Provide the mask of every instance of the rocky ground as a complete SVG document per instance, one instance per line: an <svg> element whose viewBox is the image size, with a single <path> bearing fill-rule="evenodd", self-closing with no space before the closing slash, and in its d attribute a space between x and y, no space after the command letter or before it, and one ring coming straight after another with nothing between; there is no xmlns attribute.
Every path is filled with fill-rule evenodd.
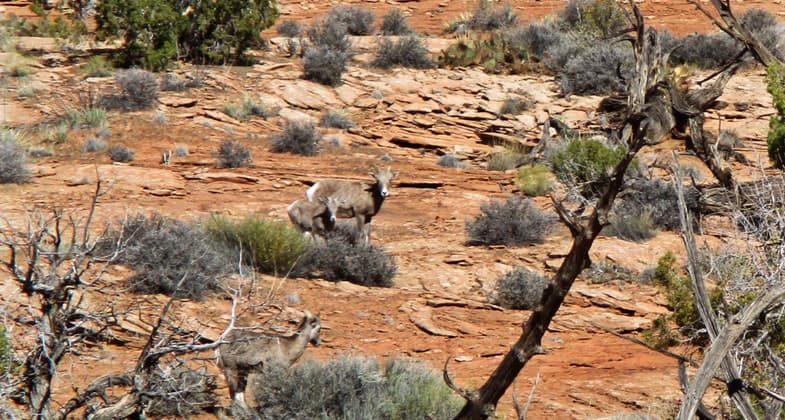
<svg viewBox="0 0 785 420"><path fill-rule="evenodd" d="M29 209L62 206L68 209L85 209L98 177L111 186L98 205L98 220L112 220L130 212L156 212L192 221L214 213L238 216L256 212L285 220L287 204L301 197L311 181L322 178L365 179L369 164L390 165L401 174L380 214L374 220L373 241L395 257L399 269L390 289L366 288L346 283L256 276L257 297L272 289L275 303L320 314L325 328L321 348L308 348L305 357L324 359L347 353L414 357L440 369L447 359L456 384L469 388L481 385L517 337L528 311L503 310L487 303L497 277L518 264L552 274L571 244L566 227L554 228L543 245L516 247L466 247L465 223L485 201L516 194L513 172L491 172L482 168L485 158L500 147L484 144L478 132L520 133L525 142L537 142L546 112L578 127L591 120L600 97L561 97L551 75L488 75L478 69L380 70L366 66L376 42L371 36L352 40L360 53L344 76L344 84L333 89L302 80L302 63L279 52L274 30L267 31L273 50L258 53L258 64L250 67L181 67L176 73L185 77L203 71L204 86L181 93L163 92L156 110L109 114L110 142L125 144L137 153L131 164L112 164L107 156L83 154L79 148L92 131L73 131L67 143L53 147L54 156L33 160L33 182L23 185L0 185L0 215L20 227ZM593 262L629 268L634 275L594 285L586 276L578 280L543 342L548 354L535 357L518 377L518 393L524 401L537 374L540 378L530 412L531 418L594 418L632 412L664 417L680 399L676 360L607 333L603 328L634 336L668 309L654 287L638 282L639 271L652 266L668 250L684 255L679 236L665 231L652 240L636 243L601 236L592 250ZM32 146L41 147L36 126L79 104L79 93L104 94L114 89L114 78L85 78L49 40L22 39L21 48L37 55L34 74L25 80L7 78L0 113L6 125L28 131ZM772 109L761 68L752 68L733 78L721 99L732 105L709 117L708 128L735 128L746 145L741 151L753 162L765 161L765 138ZM358 127L325 132L331 145L315 158L270 153L270 136L280 132L285 119L317 118L327 109L346 109ZM72 395L71 390L104 373L133 365L141 343L133 340L125 346L104 346L100 352L69 357L59 381L58 401ZM407 10L412 27L427 34L430 51L436 54L450 42L439 37L444 21L473 9L474 1L360 2L382 14L391 6ZM639 4L649 24L680 34L710 30L710 23L685 1L644 1ZM141 327L135 318L152 315L164 299L123 294L121 279L130 272L118 266L109 272L109 281L117 287L103 297L135 311L120 324L129 338ZM228 321L230 301L218 295L199 303L184 303L178 311L209 336L221 331ZM282 108L279 117L238 121L220 112L226 102L240 102L245 94ZM234 170L218 169L213 154L226 138L239 140L253 151L253 166ZM304 21L327 12L334 1L280 1L282 17ZM496 117L504 97L525 91L535 100L534 108L515 118ZM538 18L564 6L563 0L511 1L525 20ZM673 140L642 151L640 159L658 168L668 164L673 149L683 151L681 142ZM453 152L472 166L467 169L447 169L436 164L439 155ZM738 8L763 7L781 17L785 9L778 1L739 1ZM161 154L182 144L188 147L189 155L162 166ZM11 284L3 280L0 306L19 298ZM40 89L35 97L23 98L16 92L28 83ZM0 2L7 12L25 13L25 3ZM500 412L511 412L511 390L500 403ZM702 168L694 157L681 152L680 162ZM155 113L166 113L167 123L154 122ZM548 199L537 199L542 208L553 211ZM735 166L739 172L754 173L755 167Z"/></svg>

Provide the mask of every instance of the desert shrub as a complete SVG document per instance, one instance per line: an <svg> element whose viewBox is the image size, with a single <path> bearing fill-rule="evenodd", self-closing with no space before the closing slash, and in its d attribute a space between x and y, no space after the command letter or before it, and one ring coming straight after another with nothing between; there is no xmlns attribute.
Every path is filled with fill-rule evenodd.
<svg viewBox="0 0 785 420"><path fill-rule="evenodd" d="M38 158L49 157L54 155L54 153L51 149L45 148L32 148L28 150L28 155L33 158Z"/></svg>
<svg viewBox="0 0 785 420"><path fill-rule="evenodd" d="M584 197L589 200L599 197L605 187L609 183L612 170L626 154L626 147L622 146L610 147L598 140L590 139L574 139L569 142L566 147L553 153L551 160L553 171L560 181L571 187L577 188Z"/></svg>
<svg viewBox="0 0 785 420"><path fill-rule="evenodd" d="M464 169L468 168L468 164L461 161L459 157L453 154L448 153L448 154L441 155L437 161L437 164L444 167L453 168L459 168Z"/></svg>
<svg viewBox="0 0 785 420"><path fill-rule="evenodd" d="M189 155L189 150L187 146L185 145L179 145L175 147L174 156L177 157L185 157Z"/></svg>
<svg viewBox="0 0 785 420"><path fill-rule="evenodd" d="M394 36L407 35L413 32L409 26L408 21L406 17L401 10L397 8L391 9L383 16L381 26L381 33L385 36Z"/></svg>
<svg viewBox="0 0 785 420"><path fill-rule="evenodd" d="M741 46L732 38L723 32L722 33L704 34L692 34L687 36L680 40L679 46L672 52L669 58L669 62L673 65L689 64L697 66L703 69L712 69L719 68L730 62L741 50Z"/></svg>
<svg viewBox="0 0 785 420"><path fill-rule="evenodd" d="M14 370L19 363L14 358L13 350L11 341L10 341L3 325L0 325L0 376L4 377L13 370Z"/></svg>
<svg viewBox="0 0 785 420"><path fill-rule="evenodd" d="M231 271L235 264L226 248L222 244L211 239L199 225L188 223L156 214L150 216L139 214L121 222L121 229L106 236L109 239L103 242L103 254L112 253L118 241L123 245L116 261L130 266L136 272L129 280L129 288L136 293L159 293L196 300L200 300L209 294L220 289L221 285L220 276Z"/></svg>
<svg viewBox="0 0 785 420"><path fill-rule="evenodd" d="M268 365L251 385L254 398L259 404L258 414L265 419L282 418L378 419L433 419L452 418L460 409L462 401L443 383L440 373L433 371L422 363L392 358L382 367L376 360L355 356L344 356L327 362L307 361L291 368L276 364Z"/></svg>
<svg viewBox="0 0 785 420"><path fill-rule="evenodd" d="M29 181L30 173L26 165L27 160L24 148L21 142L21 135L16 131L8 128L0 127L0 184L15 183L19 184Z"/></svg>
<svg viewBox="0 0 785 420"><path fill-rule="evenodd" d="M186 80L180 77L174 73L168 72L163 75L160 84L160 91L166 91L181 92L187 90Z"/></svg>
<svg viewBox="0 0 785 420"><path fill-rule="evenodd" d="M82 72L88 77L106 77L111 75L113 71L111 64L104 56L97 55L89 57L81 67Z"/></svg>
<svg viewBox="0 0 785 420"><path fill-rule="evenodd" d="M603 229L603 233L610 236L616 236L622 239L638 242L653 238L656 234L656 227L651 210L644 208L630 209L624 206L624 209L633 210L630 212L623 212L615 211L609 217L609 224Z"/></svg>
<svg viewBox="0 0 785 420"><path fill-rule="evenodd" d="M207 221L206 228L209 235L220 242L233 249L242 250L244 263L257 269L261 272L276 275L287 275L308 250L308 243L299 231L288 223L282 221L269 219L255 215L250 215L240 220L231 220L223 216L215 215Z"/></svg>
<svg viewBox="0 0 785 420"><path fill-rule="evenodd" d="M250 165L253 161L250 151L241 143L235 140L227 139L222 142L216 155L219 167L226 168L238 168Z"/></svg>
<svg viewBox="0 0 785 420"><path fill-rule="evenodd" d="M564 42L565 35L561 32L554 25L549 23L536 22L526 26L518 28L508 33L508 38L510 45L515 46L515 50L522 50L526 51L528 57L533 57L541 61L549 50L554 46ZM527 58L520 55L519 58Z"/></svg>
<svg viewBox="0 0 785 420"><path fill-rule="evenodd" d="M85 128L90 127L99 128L107 125L107 112L104 108L98 107L90 107L79 110L72 109L67 111L64 119L68 124L68 126L75 128Z"/></svg>
<svg viewBox="0 0 785 420"><path fill-rule="evenodd" d="M778 58L782 60L785 55L781 47L781 33L777 27L776 17L771 13L762 9L757 8L753 8L746 11L741 17L741 24L753 33L761 43L773 53Z"/></svg>
<svg viewBox="0 0 785 420"><path fill-rule="evenodd" d="M291 20L284 20L276 27L277 33L282 36L292 38L299 37L302 33L302 26L297 21Z"/></svg>
<svg viewBox="0 0 785 420"><path fill-rule="evenodd" d="M146 109L152 107L158 98L159 92L158 83L153 73L140 69L131 69L119 72L116 76L116 81L122 92L125 106L129 110Z"/></svg>
<svg viewBox="0 0 785 420"><path fill-rule="evenodd" d="M298 277L316 277L331 281L347 281L365 286L382 287L391 287L397 268L394 258L385 253L380 247L363 244L353 244L349 242L338 240L331 240L324 244L311 247L298 264L295 272Z"/></svg>
<svg viewBox="0 0 785 420"><path fill-rule="evenodd" d="M308 156L312 156L317 154L321 140L321 134L313 123L309 121L288 121L285 127L284 132L273 137L273 142L272 151L276 153L290 153Z"/></svg>
<svg viewBox="0 0 785 420"><path fill-rule="evenodd" d="M635 178L626 183L624 190L614 205L614 212L619 215L626 215L634 218L638 215L642 215L643 209L646 209L652 228L656 228L673 231L678 231L682 228L679 216L678 199L676 191L672 183L658 178L649 180ZM684 186L685 201L689 210L698 214L700 210L700 192L693 186Z"/></svg>
<svg viewBox="0 0 785 420"><path fill-rule="evenodd" d="M387 69L395 66L399 66L420 69L426 69L434 67L434 63L431 59L428 51L420 37L416 35L408 35L399 38L397 41L392 41L383 37L378 43L378 47L375 59L371 62L371 66Z"/></svg>
<svg viewBox="0 0 785 420"><path fill-rule="evenodd" d="M44 135L45 139L49 142L56 144L64 144L68 139L70 132L71 125L66 118L62 121L53 126L49 126L45 128Z"/></svg>
<svg viewBox="0 0 785 420"><path fill-rule="evenodd" d="M767 69L767 90L772 96L772 100L777 113L770 118L767 142L769 158L773 161L775 166L780 169L785 168L785 68L781 65L772 62Z"/></svg>
<svg viewBox="0 0 785 420"><path fill-rule="evenodd" d="M304 78L319 83L330 86L336 86L340 84L342 79L342 73L345 71L348 61L352 56L351 52L337 50L325 45L317 45L308 47L303 57Z"/></svg>
<svg viewBox="0 0 785 420"><path fill-rule="evenodd" d="M163 125L168 123L169 121L168 117L166 112L162 111L156 111L153 117L152 121L156 124Z"/></svg>
<svg viewBox="0 0 785 420"><path fill-rule="evenodd" d="M555 187L557 181L555 176L546 165L540 164L522 166L519 170L516 182L522 193L528 197L542 196L552 191Z"/></svg>
<svg viewBox="0 0 785 420"><path fill-rule="evenodd" d="M112 161L115 162L125 163L130 162L134 159L135 153L130 149L125 146L117 144L113 144L107 149L107 153Z"/></svg>
<svg viewBox="0 0 785 420"><path fill-rule="evenodd" d="M540 301L544 292L550 281L545 277L524 267L516 267L511 271L498 278L495 288L493 297L494 303L505 308L512 309L533 309Z"/></svg>
<svg viewBox="0 0 785 420"><path fill-rule="evenodd" d="M532 103L528 98L524 98L519 96L509 96L505 98L499 111L499 114L504 115L515 115L520 114L524 111L528 110L532 107Z"/></svg>
<svg viewBox="0 0 785 420"><path fill-rule="evenodd" d="M468 28L473 30L486 31L491 31L503 29L517 25L519 20L514 10L511 5L506 3L498 6L493 5L492 1L480 0L479 4L468 22Z"/></svg>
<svg viewBox="0 0 785 420"><path fill-rule="evenodd" d="M603 38L609 38L619 33L626 25L626 21L623 10L620 7L614 0L570 0L559 15L561 26L566 30L576 29L578 31L594 37Z"/></svg>
<svg viewBox="0 0 785 420"><path fill-rule="evenodd" d="M82 151L86 153L94 153L102 151L106 149L107 145L104 141L94 137L89 137L85 142L82 147Z"/></svg>
<svg viewBox="0 0 785 420"><path fill-rule="evenodd" d="M356 36L368 35L372 32L375 15L373 11L361 7L349 5L340 5L332 8L329 12L327 17L328 21L333 21L339 23L345 27L348 34Z"/></svg>
<svg viewBox="0 0 785 420"><path fill-rule="evenodd" d="M275 115L277 113L271 107L261 104L255 99L249 95L245 95L240 103L226 103L223 108L223 112L232 117L239 120L244 120L249 116L260 116L264 118L268 118Z"/></svg>
<svg viewBox="0 0 785 420"><path fill-rule="evenodd" d="M518 245L542 242L554 219L540 211L532 200L511 196L505 202L491 201L481 204L481 214L466 224L466 228L470 244L474 245L478 244L491 245L499 244L510 245Z"/></svg>
<svg viewBox="0 0 785 420"><path fill-rule="evenodd" d="M168 417L189 418L217 405L218 397L215 391L217 387L216 377L208 372L205 368L189 368L185 366L177 366L155 371L149 379L147 388L143 394L141 404L146 414L155 418Z"/></svg>
<svg viewBox="0 0 785 420"><path fill-rule="evenodd" d="M340 110L333 109L329 109L323 113L318 124L322 127L334 128L343 129L348 129L354 127L354 124L349 116L344 112Z"/></svg>
<svg viewBox="0 0 785 420"><path fill-rule="evenodd" d="M503 151L493 153L488 156L486 163L486 169L493 171L505 171L514 169L525 163L528 159L527 153L525 151L521 146L506 146Z"/></svg>
<svg viewBox="0 0 785 420"><path fill-rule="evenodd" d="M625 79L629 79L632 63L632 51L626 44L610 43L597 43L580 51L572 58L567 61L559 76L562 91L567 94L592 95L603 95L615 92L626 91Z"/></svg>
<svg viewBox="0 0 785 420"><path fill-rule="evenodd" d="M587 283L592 284L604 284L612 281L623 282L627 282L640 281L640 283L644 283L641 279L643 276L626 267L609 260L604 260L594 263L581 274L585 276Z"/></svg>

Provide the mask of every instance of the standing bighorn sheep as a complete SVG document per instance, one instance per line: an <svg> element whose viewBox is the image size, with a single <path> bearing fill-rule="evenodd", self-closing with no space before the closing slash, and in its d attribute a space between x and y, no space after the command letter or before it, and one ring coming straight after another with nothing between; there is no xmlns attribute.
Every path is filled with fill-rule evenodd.
<svg viewBox="0 0 785 420"><path fill-rule="evenodd" d="M331 179L318 181L307 190L306 196L309 201L317 201L323 197L332 197L339 203L338 207L337 216L341 218L355 218L357 227L357 235L361 237L363 243L368 244L370 240L370 225L372 217L379 212L384 201L388 195L391 181L399 175L397 171L392 172L389 167L385 169L380 169L376 166L372 166L373 171L368 173L375 178L375 183Z"/></svg>
<svg viewBox="0 0 785 420"><path fill-rule="evenodd" d="M253 372L261 372L265 365L272 362L280 362L291 365L302 356L308 343L319 346L321 324L318 316L313 316L309 311L305 311L305 315L296 332L290 336L284 336L272 335L256 331L244 330L231 330L225 337L225 343L220 343L218 365L222 370L226 378L232 400L241 404L245 405L244 393L249 374Z"/></svg>
<svg viewBox="0 0 785 420"><path fill-rule="evenodd" d="M335 229L336 221L336 214L339 202L334 197L322 197L316 201L297 200L290 205L287 210L291 222L301 230L306 235L310 234L315 239L320 238L325 242L327 238L327 233Z"/></svg>

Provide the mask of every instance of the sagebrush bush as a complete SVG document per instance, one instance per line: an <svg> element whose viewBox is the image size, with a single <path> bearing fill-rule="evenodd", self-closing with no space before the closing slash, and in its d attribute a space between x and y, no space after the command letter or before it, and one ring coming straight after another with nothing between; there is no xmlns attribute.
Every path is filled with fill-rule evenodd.
<svg viewBox="0 0 785 420"><path fill-rule="evenodd" d="M517 25L519 20L517 15L511 5L506 3L495 7L490 1L480 0L479 6L474 12L468 22L469 29L481 31L491 31L503 29Z"/></svg>
<svg viewBox="0 0 785 420"><path fill-rule="evenodd" d="M516 183L524 195L531 197L542 196L548 194L555 188L557 180L555 176L547 166L543 164L537 164L520 167Z"/></svg>
<svg viewBox="0 0 785 420"><path fill-rule="evenodd" d="M767 144L769 157L777 168L785 168L785 67L776 63L771 63L767 69L767 90L772 96L772 101L777 113L771 116L769 122L769 129L767 137Z"/></svg>
<svg viewBox="0 0 785 420"><path fill-rule="evenodd" d="M326 85L333 86L340 84L342 75L346 68L348 62L353 56L352 48L345 25L333 19L316 20L308 29L307 34L311 44L305 50L303 58L304 78Z"/></svg>
<svg viewBox="0 0 785 420"><path fill-rule="evenodd" d="M308 250L308 243L299 230L287 223L282 221L269 219L255 215L249 215L240 220L232 220L220 215L214 215L207 221L206 228L209 235L232 249L241 250L245 264L254 267L261 272L276 275L287 275Z"/></svg>
<svg viewBox="0 0 785 420"><path fill-rule="evenodd" d="M311 156L318 154L320 144L322 136L313 123L309 121L287 121L284 132L273 137L272 151L276 153L290 153Z"/></svg>
<svg viewBox="0 0 785 420"><path fill-rule="evenodd" d="M550 281L545 277L524 267L517 267L497 279L493 297L494 303L505 308L512 309L533 309L540 301L544 292Z"/></svg>
<svg viewBox="0 0 785 420"><path fill-rule="evenodd" d="M553 153L551 157L551 163L555 174L560 181L573 188L577 188L584 197L589 200L599 197L608 183L613 169L621 160L626 153L626 148L622 145L614 147L610 147L598 140L592 139L574 139L569 142L566 147Z"/></svg>
<svg viewBox="0 0 785 420"><path fill-rule="evenodd" d="M218 162L218 166L224 168L238 168L250 165L253 161L251 154L248 148L238 141L227 139L221 143L216 154L216 158Z"/></svg>
<svg viewBox="0 0 785 420"><path fill-rule="evenodd" d="M459 157L453 154L447 154L441 155L437 161L437 164L444 167L453 168L460 168L464 169L468 168L468 164L461 161Z"/></svg>
<svg viewBox="0 0 785 420"><path fill-rule="evenodd" d="M605 95L615 92L624 92L626 88L626 80L630 79L633 60L632 51L627 44L599 42L580 51L566 62L559 76L562 91L566 94L593 95Z"/></svg>
<svg viewBox="0 0 785 420"><path fill-rule="evenodd" d="M211 239L199 225L184 222L157 214L150 215L138 214L122 221L119 228L109 234L100 247L99 255L108 255L116 250L117 242L121 242L120 253L116 262L129 265L134 271L134 275L129 278L129 287L133 292L145 294L152 293L159 293L196 300L200 300L221 287L221 276L232 271L236 263L231 256L229 249L221 243Z"/></svg>
<svg viewBox="0 0 785 420"><path fill-rule="evenodd" d="M332 8L329 12L327 17L328 21L333 21L343 25L349 35L359 36L371 34L373 27L373 23L375 19L375 14L372 10L352 5L340 5Z"/></svg>
<svg viewBox="0 0 785 420"><path fill-rule="evenodd" d="M654 222L651 210L643 208L631 209L624 207L624 209L633 210L629 212L614 211L609 217L609 224L603 229L602 233L611 236L616 236L622 239L638 242L650 239L656 236L657 231L655 222Z"/></svg>
<svg viewBox="0 0 785 420"><path fill-rule="evenodd" d="M107 153L110 158L113 162L127 163L133 161L135 156L135 152L125 146L118 144L114 144L107 149Z"/></svg>
<svg viewBox="0 0 785 420"><path fill-rule="evenodd" d="M107 145L104 141L94 137L89 137L85 142L82 147L82 151L86 153L94 153L102 151L106 149Z"/></svg>
<svg viewBox="0 0 785 420"><path fill-rule="evenodd" d="M385 253L380 247L363 244L354 244L346 241L336 240L336 235L331 235L331 239L325 244L312 246L297 265L295 272L298 277L316 277L331 281L347 281L365 286L380 287L391 287L397 270L397 266L393 257Z"/></svg>
<svg viewBox="0 0 785 420"><path fill-rule="evenodd" d="M344 356L327 362L307 361L290 368L277 364L270 364L251 384L252 393L258 404L257 412L264 419L292 418L367 419L442 419L451 418L458 413L463 401L449 390L441 378L441 374L433 371L422 363L398 359L392 359L382 366L375 360L357 356Z"/></svg>
<svg viewBox="0 0 785 420"><path fill-rule="evenodd" d="M189 368L184 365L155 371L150 379L141 400L141 404L146 414L156 418L166 417L187 418L196 415L214 407L218 401L218 396L215 392L217 388L217 379L204 368Z"/></svg>
<svg viewBox="0 0 785 420"><path fill-rule="evenodd" d="M125 107L131 110L146 109L152 107L158 99L159 91L158 83L154 74L148 71L140 69L131 69L118 72L116 76L116 82L122 91Z"/></svg>
<svg viewBox="0 0 785 420"><path fill-rule="evenodd" d="M466 228L470 244L494 245L498 244L509 245L518 245L542 242L554 219L541 212L532 200L527 199L523 200L519 197L511 196L505 202L489 201L481 205L481 214L475 218L467 222Z"/></svg>
<svg viewBox="0 0 785 420"><path fill-rule="evenodd" d="M509 96L504 99L501 108L500 106L499 114L504 115L515 115L520 114L524 111L529 110L532 106L532 102L527 98L522 97L518 96Z"/></svg>
<svg viewBox="0 0 785 420"><path fill-rule="evenodd" d="M302 26L296 21L287 19L281 22L276 28L278 34L285 37L295 38L301 35L303 31Z"/></svg>
<svg viewBox="0 0 785 420"><path fill-rule="evenodd" d="M381 34L385 36L397 36L410 34L412 31L408 24L408 20L401 10L397 8L391 9L383 16L381 26Z"/></svg>
<svg viewBox="0 0 785 420"><path fill-rule="evenodd" d="M187 90L186 80L180 77L174 73L168 72L163 75L160 84L159 91L166 91L181 92Z"/></svg>
<svg viewBox="0 0 785 420"><path fill-rule="evenodd" d="M0 184L14 183L19 184L27 182L30 176L30 173L27 167L27 159L24 147L21 142L21 135L16 130L0 127Z"/></svg>
<svg viewBox="0 0 785 420"><path fill-rule="evenodd" d="M622 216L627 215L634 217L646 210L651 220L652 228L674 231L679 231L681 227L676 189L671 182L656 178L651 180L635 178L626 183L624 190L614 204L614 212ZM692 212L699 213L700 209L700 193L694 186L684 186L686 207Z"/></svg>
<svg viewBox="0 0 785 420"><path fill-rule="evenodd" d="M394 41L384 38L378 41L378 47L375 58L371 63L372 66L387 69L395 66L399 66L420 69L424 69L433 68L436 64L431 60L430 55L421 38L417 35L406 35Z"/></svg>
<svg viewBox="0 0 785 420"><path fill-rule="evenodd" d="M692 34L683 38L678 41L678 46L671 54L669 58L671 65L678 65L685 64L694 65L703 69L714 69L719 68L730 62L741 50L742 47L732 38L724 32L719 33L707 34Z"/></svg>
<svg viewBox="0 0 785 420"><path fill-rule="evenodd" d="M354 123L351 119L344 111L335 109L327 109L322 115L318 124L322 127L344 129L348 129L354 127Z"/></svg>
<svg viewBox="0 0 785 420"><path fill-rule="evenodd" d="M515 148L506 148L504 151L493 153L489 155L486 163L486 169L493 171L503 171L515 169L527 160L527 156L519 150Z"/></svg>
<svg viewBox="0 0 785 420"><path fill-rule="evenodd" d="M113 71L111 64L104 56L96 55L88 58L82 66L81 69L84 74L88 77L106 77L111 75Z"/></svg>

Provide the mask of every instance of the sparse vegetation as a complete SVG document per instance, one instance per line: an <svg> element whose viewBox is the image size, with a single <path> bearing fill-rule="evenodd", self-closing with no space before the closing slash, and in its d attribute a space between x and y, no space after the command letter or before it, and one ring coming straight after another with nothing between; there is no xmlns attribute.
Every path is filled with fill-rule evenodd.
<svg viewBox="0 0 785 420"><path fill-rule="evenodd" d="M107 125L107 112L104 108L98 107L90 107L79 110L75 109L68 110L63 118L67 122L67 126L71 128L99 128Z"/></svg>
<svg viewBox="0 0 785 420"><path fill-rule="evenodd" d="M0 184L4 184L13 183L20 184L28 181L30 174L26 164L27 159L25 151L21 141L21 136L19 132L4 127L0 127Z"/></svg>
<svg viewBox="0 0 785 420"><path fill-rule="evenodd" d="M356 36L370 35L372 31L375 18L375 12L358 6L348 5L339 5L332 8L328 14L327 20L332 21L344 26L348 34Z"/></svg>
<svg viewBox="0 0 785 420"><path fill-rule="evenodd" d="M226 103L223 108L223 112L231 117L241 121L245 120L250 116L260 116L266 119L277 114L277 110L274 110L273 108L260 103L250 95L245 95L240 103Z"/></svg>
<svg viewBox="0 0 785 420"><path fill-rule="evenodd" d="M632 210L631 212L619 212L618 210L609 216L609 224L603 230L603 234L614 236L627 240L638 242L653 238L656 234L656 226L650 209L641 207L634 210L627 207L623 208Z"/></svg>
<svg viewBox="0 0 785 420"><path fill-rule="evenodd" d="M545 164L536 164L525 166L520 168L518 173L517 184L523 194L530 197L542 196L548 194L555 188L557 180L555 176Z"/></svg>
<svg viewBox="0 0 785 420"><path fill-rule="evenodd" d="M517 115L531 108L533 104L528 98L517 96L509 96L504 99L502 106L499 111L499 114L504 115Z"/></svg>
<svg viewBox="0 0 785 420"><path fill-rule="evenodd" d="M94 153L102 151L106 149L107 145L104 141L94 137L89 137L85 142L82 147L82 151L85 153Z"/></svg>
<svg viewBox="0 0 785 420"><path fill-rule="evenodd" d="M235 140L227 139L222 142L216 155L218 162L218 166L224 168L238 168L250 165L253 161L251 154L248 148L241 143Z"/></svg>
<svg viewBox="0 0 785 420"><path fill-rule="evenodd" d="M351 44L345 26L339 22L331 19L327 19L314 22L307 32L311 45L306 48L303 56L304 78L319 83L331 86L336 86L341 83L342 76L348 62L353 56Z"/></svg>
<svg viewBox="0 0 785 420"><path fill-rule="evenodd" d="M710 34L691 34L678 41L681 44L670 54L670 61L671 65L689 64L697 66L703 69L714 69L722 67L733 59L738 54L741 49L740 45L728 35L724 33L714 33Z"/></svg>
<svg viewBox="0 0 785 420"><path fill-rule="evenodd" d="M482 31L493 31L513 27L518 24L519 20L517 15L510 4L494 5L492 1L486 0L479 0L478 6L471 16L461 16L449 22L445 28L445 33L464 32L469 30Z"/></svg>
<svg viewBox="0 0 785 420"><path fill-rule="evenodd" d="M382 287L391 287L397 268L394 259L378 247L372 245L354 244L340 240L331 240L326 244L311 247L298 264L295 273L299 277L316 277L332 281L347 281L365 286ZM332 238L336 239L333 234Z"/></svg>
<svg viewBox="0 0 785 420"><path fill-rule="evenodd" d="M185 145L179 145L175 147L174 156L177 157L185 157L189 155L189 150L187 146Z"/></svg>
<svg viewBox="0 0 785 420"><path fill-rule="evenodd" d="M125 146L119 144L115 144L108 147L107 153L112 161L115 162L125 163L133 161L135 154L132 150Z"/></svg>
<svg viewBox="0 0 785 420"><path fill-rule="evenodd" d="M307 361L290 369L284 366L272 364L252 383L253 397L259 403L258 414L263 418L406 419L440 419L453 417L460 409L461 400L442 382L441 375L420 363L398 359L389 360L383 367L375 360L354 356L344 356L327 362Z"/></svg>
<svg viewBox="0 0 785 420"><path fill-rule="evenodd" d="M278 34L285 37L294 38L300 36L302 33L302 26L296 21L287 19L281 22L276 28Z"/></svg>
<svg viewBox="0 0 785 420"><path fill-rule="evenodd" d="M547 278L539 274L524 267L517 267L500 277L497 281L493 297L494 303L505 308L512 309L532 309L540 302L543 292L550 282Z"/></svg>
<svg viewBox="0 0 785 420"><path fill-rule="evenodd" d="M145 408L144 412L149 416L157 418L165 417L188 418L203 412L207 409L215 406L218 402L216 377L208 372L204 367L194 369L183 366L167 367L167 371L161 372L156 371L149 380L150 384L143 397L141 403Z"/></svg>
<svg viewBox="0 0 785 420"><path fill-rule="evenodd" d="M283 133L274 136L273 139L272 151L276 153L290 153L308 156L315 156L318 152L322 136L313 123L309 121L287 121L286 126Z"/></svg>
<svg viewBox="0 0 785 420"><path fill-rule="evenodd" d="M107 77L111 75L113 71L111 64L104 56L99 55L95 55L88 58L82 66L81 69L84 74L88 77Z"/></svg>
<svg viewBox="0 0 785 420"><path fill-rule="evenodd" d="M592 95L603 95L615 92L622 92L626 90L625 80L629 79L632 65L632 51L627 44L609 43L597 43L579 52L567 61L559 76L562 91L569 94Z"/></svg>
<svg viewBox="0 0 785 420"><path fill-rule="evenodd" d="M160 91L168 91L181 92L186 90L187 88L186 80L180 77L176 73L166 72L162 77L160 84Z"/></svg>
<svg viewBox="0 0 785 420"><path fill-rule="evenodd" d="M158 83L153 73L140 69L131 69L118 72L116 76L116 81L123 94L122 98L124 107L130 110L146 109L152 107L158 99L159 91Z"/></svg>
<svg viewBox="0 0 785 420"><path fill-rule="evenodd" d="M675 188L671 182L656 178L651 180L645 179L636 179L629 181L614 207L614 212L621 217L630 217L643 216L642 210L646 209L652 229L656 228L673 231L679 231L681 227L678 208L678 200ZM688 208L691 212L698 213L700 209L700 192L692 186L684 186L685 200ZM624 239L634 239L628 237Z"/></svg>
<svg viewBox="0 0 785 420"><path fill-rule="evenodd" d="M626 24L624 13L620 6L613 0L570 0L559 15L563 28L575 28L578 32L586 34L593 38L606 39L617 35L625 28Z"/></svg>
<svg viewBox="0 0 785 420"><path fill-rule="evenodd" d="M570 141L564 149L555 152L551 158L553 170L559 180L571 187L578 189L585 198L590 200L598 197L605 185L609 182L610 172L626 153L626 148L622 145L610 148L601 141L593 139L575 139Z"/></svg>
<svg viewBox="0 0 785 420"><path fill-rule="evenodd" d="M392 8L382 17L381 34L385 36L396 36L407 35L413 32L409 26L408 20L401 10L397 8Z"/></svg>
<svg viewBox="0 0 785 420"><path fill-rule="evenodd" d="M459 157L453 154L447 154L441 155L437 161L437 164L444 167L452 168L456 168L467 169L469 165L461 161Z"/></svg>
<svg viewBox="0 0 785 420"><path fill-rule="evenodd" d="M354 123L351 119L344 111L335 109L327 109L322 115L320 119L319 125L322 127L343 129L345 130L354 127Z"/></svg>
<svg viewBox="0 0 785 420"><path fill-rule="evenodd" d="M47 141L54 144L65 144L69 138L70 132L70 124L66 121L62 121L57 124L53 126L48 126L44 127L44 136Z"/></svg>
<svg viewBox="0 0 785 420"><path fill-rule="evenodd" d="M469 239L469 244L476 245L493 245L500 244L513 246L525 244L542 242L552 223L553 219L539 210L534 202L528 199L523 200L519 197L511 196L505 202L491 201L481 204L481 214L466 224L466 228Z"/></svg>
<svg viewBox="0 0 785 420"><path fill-rule="evenodd" d="M493 153L489 155L486 164L486 168L491 171L505 171L517 168L527 160L527 156L522 152L521 148L513 147L507 147L502 151Z"/></svg>
<svg viewBox="0 0 785 420"><path fill-rule="evenodd" d="M772 96L772 100L777 113L769 118L769 129L767 141L769 157L777 168L785 168L785 68L773 62L767 69L767 90Z"/></svg>
<svg viewBox="0 0 785 420"><path fill-rule="evenodd" d="M422 40L418 35L407 35L399 38L397 41L392 41L386 38L382 38L378 43L378 47L376 55L371 64L372 66L387 69L394 66L398 66L421 69L426 69L434 67L434 64L430 57L429 53Z"/></svg>

